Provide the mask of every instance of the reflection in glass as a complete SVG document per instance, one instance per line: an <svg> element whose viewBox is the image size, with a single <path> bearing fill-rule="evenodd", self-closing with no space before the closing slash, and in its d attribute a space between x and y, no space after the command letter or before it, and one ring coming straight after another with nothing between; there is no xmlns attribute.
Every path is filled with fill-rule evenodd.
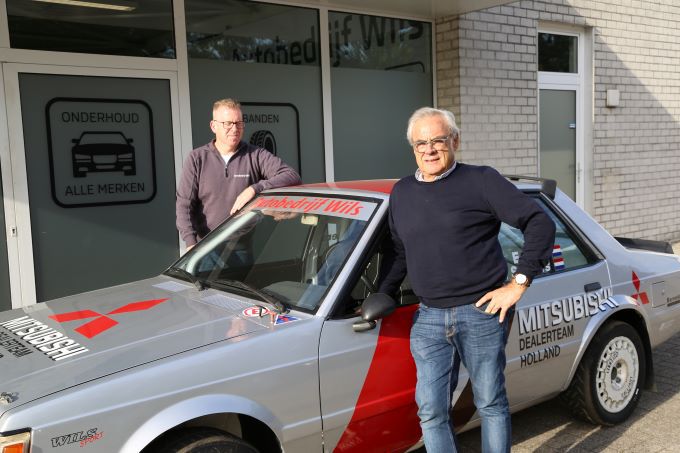
<svg viewBox="0 0 680 453"><path fill-rule="evenodd" d="M578 42L577 37L573 36L561 35L549 33L539 33L538 42L538 49L539 71L551 72L578 73L577 60L577 53Z"/></svg>
<svg viewBox="0 0 680 453"><path fill-rule="evenodd" d="M186 0L187 44L189 57L240 62L319 66L318 12L316 10L238 0L219 1L215 0L202 1Z"/></svg>
<svg viewBox="0 0 680 453"><path fill-rule="evenodd" d="M306 197L289 197L297 207L284 208L280 207L268 208L258 207L257 201L241 213L229 219L200 242L166 271L167 275L182 279L191 277L204 286L229 291L243 290L245 284L253 290L245 293L247 297L258 297L258 292L264 293L263 301L273 298L286 307L311 311L318 307L326 291L338 275L350 253L354 248L377 205L373 203L349 199L315 198L308 202ZM310 212L304 213L300 203L307 203L307 207L317 206Z"/></svg>
<svg viewBox="0 0 680 453"><path fill-rule="evenodd" d="M191 101L193 144L199 147L215 137L208 126L211 119L211 106L215 100L226 97L233 97L241 101L245 125L244 140L268 150L299 171L306 183L325 180L321 76L319 40L319 12L315 9L237 0L185 0L185 12L187 24L187 48L189 59L189 82Z"/></svg>
<svg viewBox="0 0 680 453"><path fill-rule="evenodd" d="M333 67L393 70L426 73L431 73L431 24L414 20L337 12L329 12L329 34L331 63Z"/></svg>
<svg viewBox="0 0 680 453"><path fill-rule="evenodd" d="M10 37L10 44L12 48L99 54L167 58L175 58L175 46L173 32L172 0L114 0L83 2L83 5L73 4L60 4L50 1L6 0Z"/></svg>

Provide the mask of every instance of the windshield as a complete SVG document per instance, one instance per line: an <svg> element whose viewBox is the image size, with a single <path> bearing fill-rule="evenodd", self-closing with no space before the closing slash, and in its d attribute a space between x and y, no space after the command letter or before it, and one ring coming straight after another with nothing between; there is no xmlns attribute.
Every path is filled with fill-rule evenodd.
<svg viewBox="0 0 680 453"><path fill-rule="evenodd" d="M357 242L378 205L379 200L361 198L277 195L268 194L256 198L247 208L218 227L186 254L165 273L186 280L192 275L198 284L230 291L243 292L249 297L256 297L267 302L274 298L285 307L313 311L318 307L327 289L332 283Z"/></svg>

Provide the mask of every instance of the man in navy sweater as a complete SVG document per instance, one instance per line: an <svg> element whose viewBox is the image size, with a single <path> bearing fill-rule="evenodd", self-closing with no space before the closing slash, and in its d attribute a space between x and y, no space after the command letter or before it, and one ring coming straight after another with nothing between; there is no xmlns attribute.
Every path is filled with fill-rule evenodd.
<svg viewBox="0 0 680 453"><path fill-rule="evenodd" d="M514 313L514 306L535 277L550 260L556 226L539 205L490 167L468 165L455 161L454 154L461 141L452 112L430 108L421 108L412 115L408 124L407 137L413 148L418 168L414 176L403 178L394 186L390 199L389 223L393 246L385 261L379 292L395 294L407 272L413 289L421 302L411 329L411 350L417 369L416 399L426 450L431 453L456 452L456 440L449 412L461 361L469 372L476 407L482 420L482 447L484 452L509 452L511 444L511 422L505 388L504 369L506 364L505 351L510 320ZM497 238L502 221L524 232L525 242L514 277L506 284L507 266Z"/></svg>

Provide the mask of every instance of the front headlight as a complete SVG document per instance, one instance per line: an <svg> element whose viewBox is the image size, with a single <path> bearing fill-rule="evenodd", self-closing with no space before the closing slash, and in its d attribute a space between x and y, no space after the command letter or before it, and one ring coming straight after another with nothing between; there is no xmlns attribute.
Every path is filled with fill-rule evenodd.
<svg viewBox="0 0 680 453"><path fill-rule="evenodd" d="M0 453L29 453L30 441L31 436L30 432L21 433L5 436L0 436Z"/></svg>

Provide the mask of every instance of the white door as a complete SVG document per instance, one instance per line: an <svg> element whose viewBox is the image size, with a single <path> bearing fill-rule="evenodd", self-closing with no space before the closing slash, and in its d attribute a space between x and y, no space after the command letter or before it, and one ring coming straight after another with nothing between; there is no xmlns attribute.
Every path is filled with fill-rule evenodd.
<svg viewBox="0 0 680 453"><path fill-rule="evenodd" d="M9 251L12 306L18 307L73 294L157 275L176 258L179 251L174 209L176 174L181 165L180 140L173 125L178 125L176 73L163 71L137 71L7 63L2 68L6 96L9 158L3 160L3 179L11 174L11 185L4 183L5 195L10 189L13 194L5 205L6 225L16 230L16 246ZM8 159L11 163L9 169L4 168Z"/></svg>
<svg viewBox="0 0 680 453"><path fill-rule="evenodd" d="M540 29L538 37L538 53L539 67L538 78L539 100L539 175L557 180L558 187L582 207L585 205L586 182L585 173L585 104L583 95L585 82L584 34L581 30Z"/></svg>

